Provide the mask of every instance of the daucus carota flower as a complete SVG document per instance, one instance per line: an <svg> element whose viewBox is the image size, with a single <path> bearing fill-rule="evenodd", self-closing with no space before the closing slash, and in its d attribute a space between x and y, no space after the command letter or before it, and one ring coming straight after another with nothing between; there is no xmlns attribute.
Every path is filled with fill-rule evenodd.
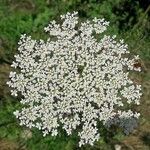
<svg viewBox="0 0 150 150"><path fill-rule="evenodd" d="M22 35L20 40L18 49L19 53L15 57L16 60L12 63L12 67L16 68L18 72L10 72L10 80L6 83L12 88L11 93L16 97L18 93L23 97L20 102L23 107L21 110L17 110L13 113L20 121L20 125L24 125L30 128L35 127L42 131L45 137L48 133L55 137L58 133L58 127L62 127L68 135L72 134L73 129L77 131L80 138L79 145L80 147L86 143L92 144L101 137L97 127L97 122L102 122L105 126L110 127L112 123L116 123L125 129L126 134L134 128L135 121L139 117L139 113L124 109L124 105L133 103L138 105L141 94L141 86L134 83L129 77L129 70L141 71L141 67L133 67L139 56L137 56L130 59L127 57L129 52L128 47L123 40L117 41L115 36L104 35L100 40L95 39L95 35L103 33L108 27L109 23L103 19L94 18L93 20L80 23L79 24L77 12L73 12L65 15L60 15L61 23L57 25L56 21L51 21L45 30L51 37L45 41L41 40L37 41L30 38L32 36ZM134 124L132 124L130 120L134 120Z"/></svg>

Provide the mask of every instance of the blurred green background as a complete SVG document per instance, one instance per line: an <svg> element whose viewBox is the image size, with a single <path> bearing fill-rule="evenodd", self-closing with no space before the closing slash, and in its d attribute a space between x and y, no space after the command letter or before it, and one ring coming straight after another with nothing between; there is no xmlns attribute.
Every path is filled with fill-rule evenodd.
<svg viewBox="0 0 150 150"><path fill-rule="evenodd" d="M150 0L0 0L0 150L81 150L115 150L117 145L121 146L121 150L150 150ZM137 73L132 75L132 79L136 82L142 85L143 95L141 101L141 105L133 109L135 109L141 113L141 117L139 121L139 126L128 136L124 135L121 129L116 128L110 129L106 129L100 125L99 129L101 133L101 139L92 147L88 145L78 149L78 138L75 133L69 137L62 131L57 137L48 136L43 139L41 132L34 129L30 130L24 127L20 127L12 112L19 107L19 99L10 96L9 89L6 84L10 70L11 70L10 65L14 58L14 54L17 53L17 43L21 34L26 33L36 39L42 38L46 40L47 36L44 32L43 28L47 25L50 20L55 19L59 21L59 15L64 14L69 11L78 11L81 19L98 17L99 18L104 18L108 21L110 21L110 26L106 34L115 35L119 38L123 38L128 45L131 53L140 55L141 60L140 61L142 68L142 73Z"/></svg>

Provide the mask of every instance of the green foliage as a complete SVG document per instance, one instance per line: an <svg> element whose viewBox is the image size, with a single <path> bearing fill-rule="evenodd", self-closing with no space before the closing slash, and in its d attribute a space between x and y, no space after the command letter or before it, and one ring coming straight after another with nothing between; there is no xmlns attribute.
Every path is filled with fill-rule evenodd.
<svg viewBox="0 0 150 150"><path fill-rule="evenodd" d="M26 142L26 146L30 149L35 150L44 148L45 150L49 150L47 149L51 148L51 150L61 150L59 149L66 150L74 150L72 149L76 146L75 143L77 143L77 135L75 135L75 134L69 137L62 131L57 137L53 137L49 135L44 138L43 137L40 131L35 130L33 129L32 131L33 135L32 139L27 140Z"/></svg>
<svg viewBox="0 0 150 150"><path fill-rule="evenodd" d="M10 140L16 140L19 136L21 132L22 129L21 128L18 123L17 123L15 118L13 114L13 111L18 108L19 108L19 103L14 103L14 99L11 98L13 97L7 97L7 101L6 99L1 99L6 103L2 103L2 104L0 111L0 138L6 138Z"/></svg>

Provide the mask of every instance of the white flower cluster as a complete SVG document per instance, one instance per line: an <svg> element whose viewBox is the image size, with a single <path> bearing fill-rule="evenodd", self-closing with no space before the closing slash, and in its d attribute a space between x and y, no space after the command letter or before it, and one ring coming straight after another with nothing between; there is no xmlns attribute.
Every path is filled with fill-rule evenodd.
<svg viewBox="0 0 150 150"><path fill-rule="evenodd" d="M129 103L138 104L141 96L141 85L135 85L133 81L129 79L129 70L140 71L140 67L134 67L134 63L136 63L138 56L132 59L128 59L128 53L127 46L123 40L117 41L115 36L112 37L105 35L98 41L95 37L96 34L100 34L106 30L109 23L103 19L99 19L95 18L91 21L88 20L82 23L78 21L77 12L60 15L61 23L57 25L56 21L51 21L49 25L44 30L50 34L50 38L46 41L41 40L37 41L26 35L22 35L19 42L18 55L15 55L16 61L12 63L12 67L17 68L16 72L10 72L10 79L7 83L12 89L11 94L15 96L19 94L22 98L20 102L24 105L23 109L14 111L15 116L20 119L20 125L24 125L30 128L35 127L42 131L44 136L50 133L55 137L58 133L58 127L62 127L69 136L73 130L77 130L80 138L79 147L87 143L93 145L94 141L98 140L100 136L97 127L97 122L100 121L105 125L110 126L116 118L122 127L133 128L128 126L123 125L125 118L138 118L139 114L136 112L123 110L123 106ZM133 126L131 122L129 126Z"/></svg>

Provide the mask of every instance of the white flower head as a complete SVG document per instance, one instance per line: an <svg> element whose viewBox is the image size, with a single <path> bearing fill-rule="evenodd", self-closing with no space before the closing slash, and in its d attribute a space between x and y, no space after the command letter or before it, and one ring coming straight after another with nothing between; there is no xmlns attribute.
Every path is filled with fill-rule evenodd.
<svg viewBox="0 0 150 150"><path fill-rule="evenodd" d="M129 78L129 74L128 70L140 71L140 68L135 68L134 64L139 57L137 56L131 60L125 55L129 53L127 44L126 46L123 40L117 41L115 36L104 35L100 40L95 39L95 34L100 34L107 30L109 23L103 19L94 18L92 21L88 20L81 23L78 20L78 12L74 12L61 15L61 23L57 23L55 20L50 22L45 30L51 37L46 41L41 40L39 41L33 40L30 36L22 35L19 42L18 55L15 55L15 60L11 66L20 70L20 72L10 72L10 79L7 83L12 89L12 95L17 96L18 91L22 95L21 104L24 106L21 110L13 112L20 121L20 125L25 125L30 128L35 127L42 131L44 136L50 134L55 137L59 132L58 127L61 126L67 133L69 135L80 126L82 126L82 130L78 134L80 138L79 147L87 143L92 145L101 137L97 127L97 122L100 121L105 125L109 127L113 123L118 123L121 127L125 128L125 132L133 130L131 120L129 125L123 125L127 123L126 119L132 118L137 119L140 114L136 112L128 111L123 111L124 104L139 104L141 95L141 85L135 85Z"/></svg>

